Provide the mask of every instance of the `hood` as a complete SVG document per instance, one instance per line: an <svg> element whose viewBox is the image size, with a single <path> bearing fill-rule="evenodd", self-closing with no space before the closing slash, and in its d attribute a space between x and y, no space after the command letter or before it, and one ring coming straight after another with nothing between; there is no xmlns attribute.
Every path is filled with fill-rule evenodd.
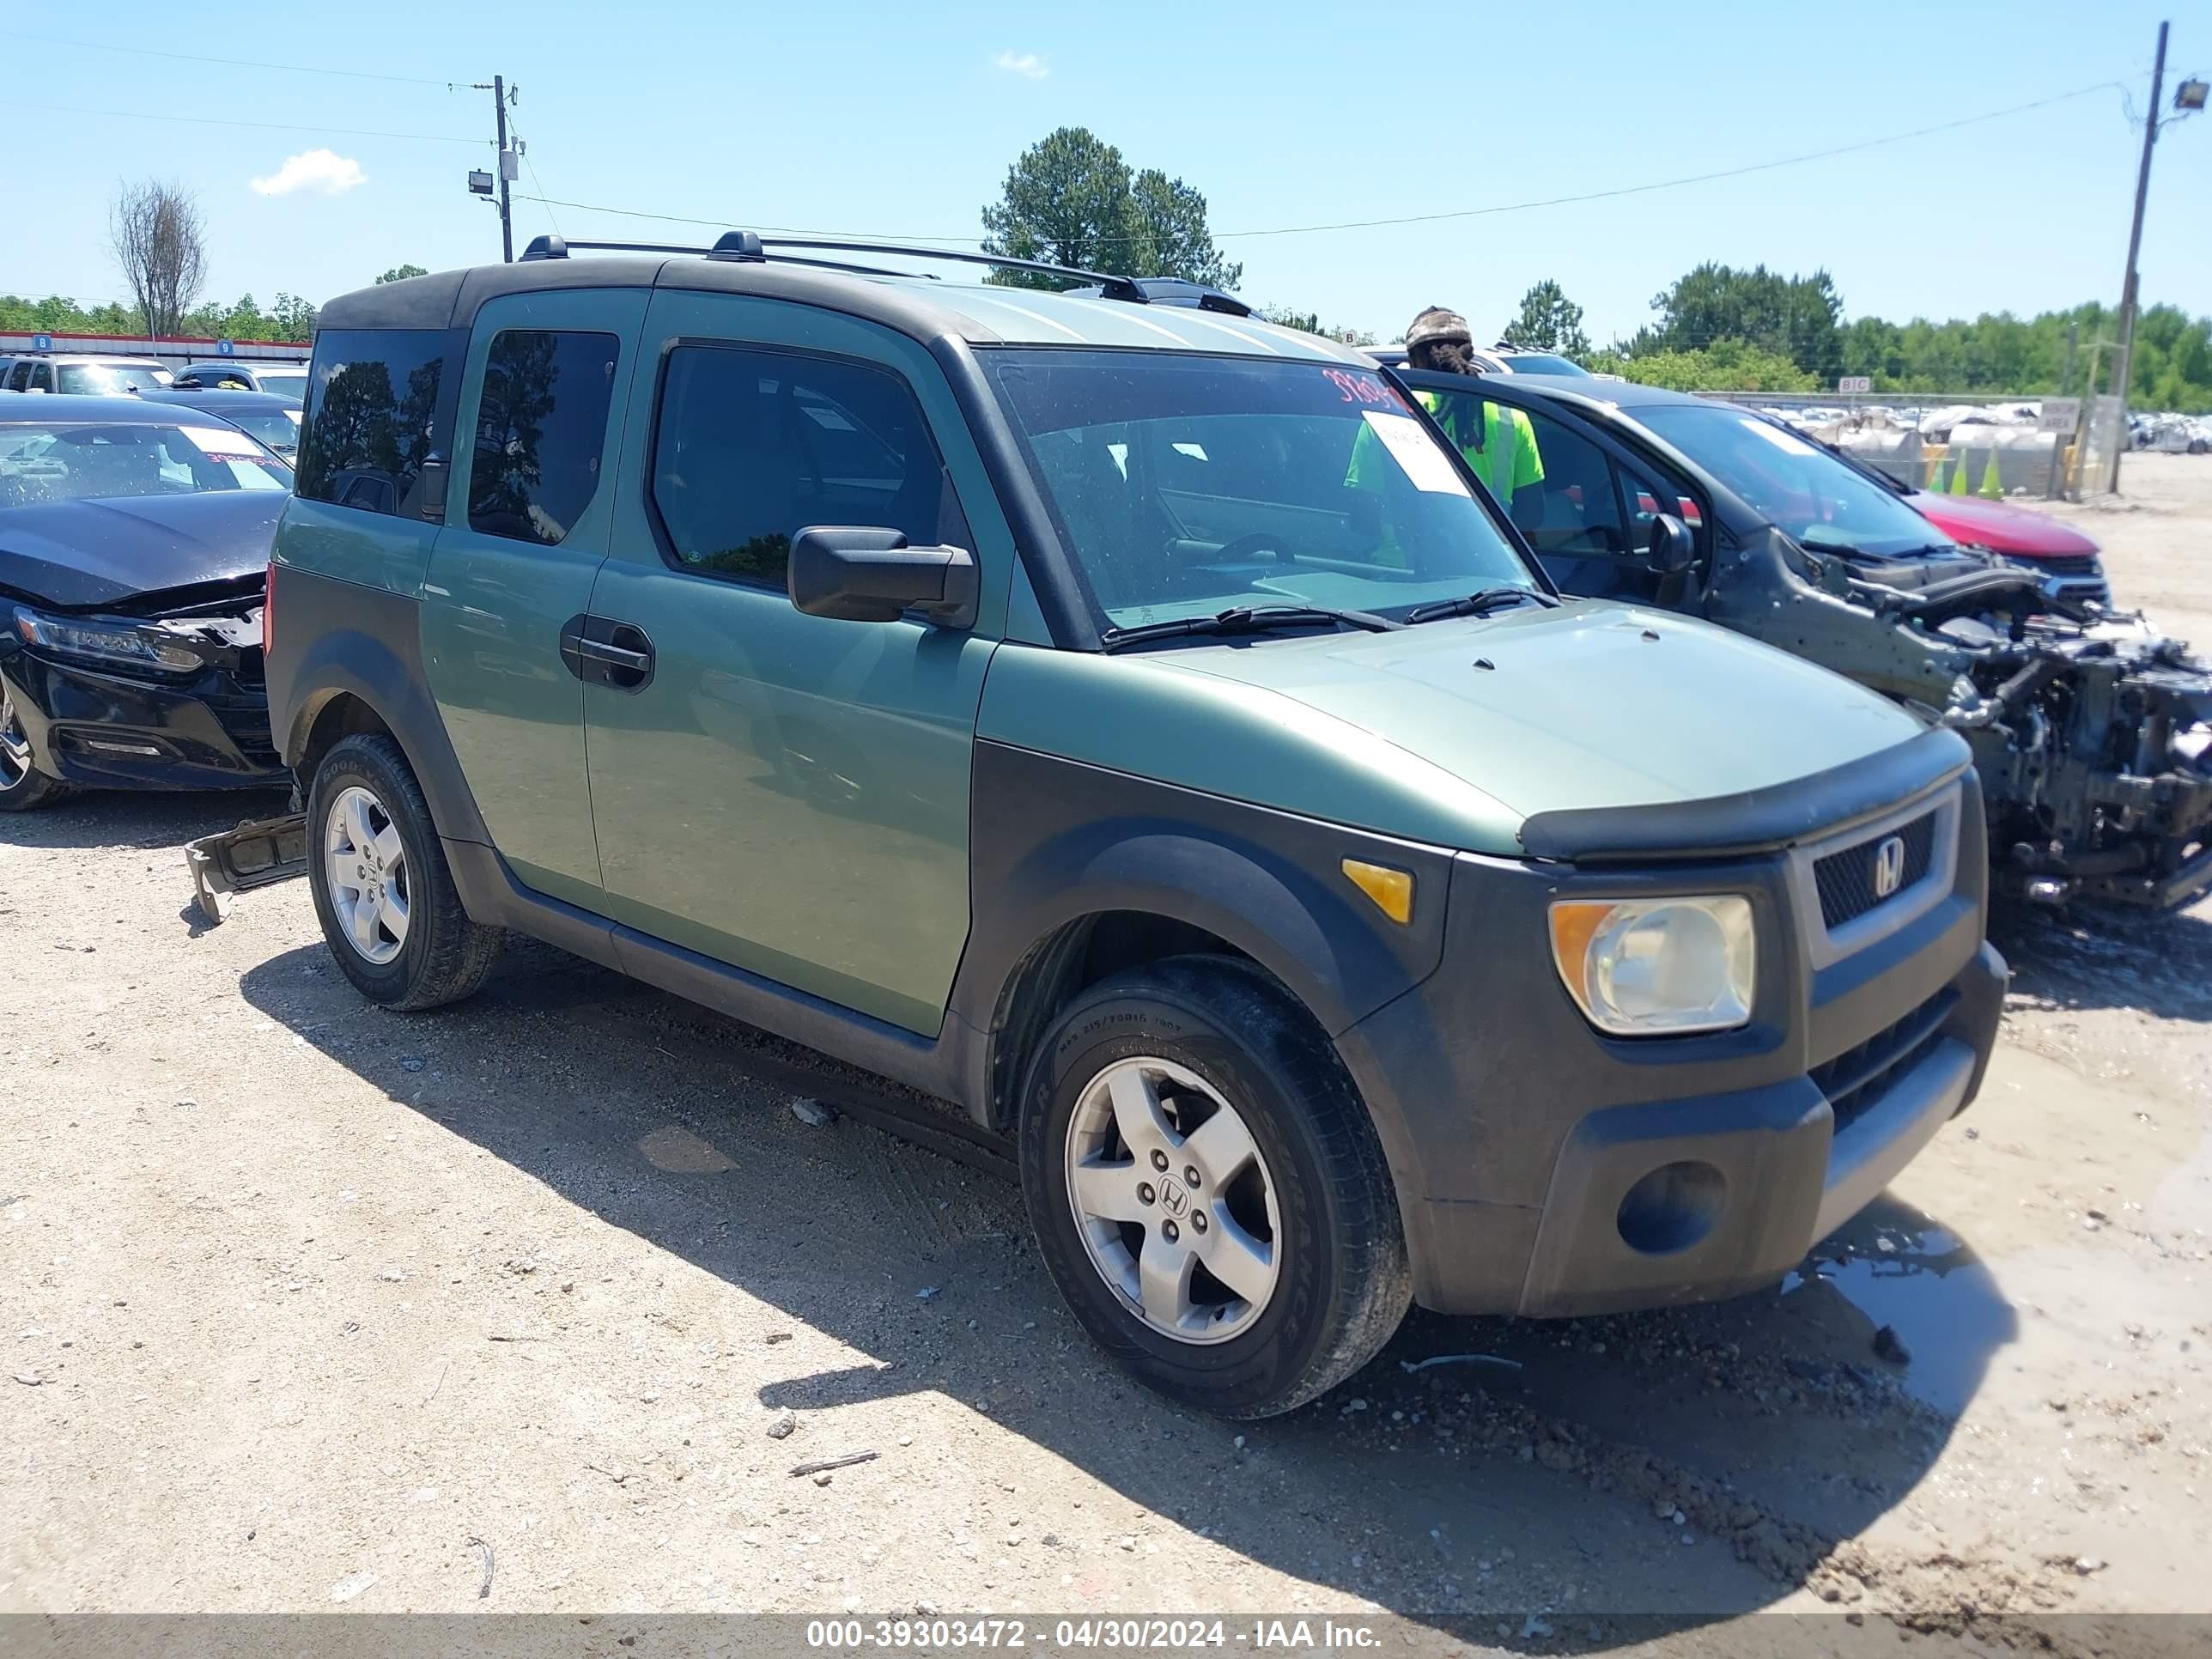
<svg viewBox="0 0 2212 1659"><path fill-rule="evenodd" d="M2034 510L1969 495L1959 496L1917 491L1906 497L1909 505L1960 544L1986 547L1996 553L2026 558L2075 557L2099 555L2101 544L2063 522Z"/></svg>
<svg viewBox="0 0 2212 1659"><path fill-rule="evenodd" d="M235 490L164 496L89 499L0 509L0 587L59 608L81 609L112 605L143 593L238 579L260 572L268 560L276 523L289 495L278 490Z"/></svg>
<svg viewBox="0 0 2212 1659"><path fill-rule="evenodd" d="M1218 677L1274 692L1357 727L1481 791L1523 818L1543 811L1654 805L1730 795L1793 781L1906 742L1924 728L1907 713L1838 675L1706 623L1655 611L1598 601L1571 601L1554 610L1522 609L1492 618L1436 622L1397 631L1224 643L1158 653L1146 659L1169 672Z"/></svg>

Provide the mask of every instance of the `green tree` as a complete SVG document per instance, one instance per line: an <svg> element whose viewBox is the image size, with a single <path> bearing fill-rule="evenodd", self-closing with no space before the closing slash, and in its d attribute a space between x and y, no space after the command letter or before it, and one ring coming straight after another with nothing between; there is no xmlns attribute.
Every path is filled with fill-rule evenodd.
<svg viewBox="0 0 2212 1659"><path fill-rule="evenodd" d="M1642 384L1682 391L1806 392L1819 390L1824 383L1784 356L1738 339L1723 339L1705 349L1641 350L1631 356L1617 350L1595 353L1585 364L1595 372L1616 374Z"/></svg>
<svg viewBox="0 0 2212 1659"><path fill-rule="evenodd" d="M1788 358L1820 380L1831 380L1839 372L1841 300L1824 270L1808 277L1784 276L1761 265L1747 271L1709 262L1696 268L1653 298L1652 307L1661 314L1658 325L1640 333L1633 343L1637 350L1694 351L1728 339L1743 341L1766 352Z"/></svg>
<svg viewBox="0 0 2212 1659"><path fill-rule="evenodd" d="M1343 344L1361 347L1376 344L1376 337L1371 333L1347 326L1325 325L1316 312L1301 312L1280 307L1263 307L1256 313L1263 319L1274 325L1319 336Z"/></svg>
<svg viewBox="0 0 2212 1659"><path fill-rule="evenodd" d="M1207 223L1206 198L1196 189L1154 168L1133 174L1120 151L1084 128L1060 128L1026 150L1009 168L1000 201L981 209L985 252L1083 269L1148 276L1170 276L1231 289L1241 277L1241 264L1226 260L1214 243ZM1059 280L1036 273L994 271L991 280L1018 286L1060 287Z"/></svg>
<svg viewBox="0 0 2212 1659"><path fill-rule="evenodd" d="M1583 307L1568 300L1557 282L1547 278L1532 286L1524 295L1518 316L1508 325L1502 337L1504 343L1522 349L1556 352L1578 362L1590 353L1591 346L1583 327Z"/></svg>
<svg viewBox="0 0 2212 1659"><path fill-rule="evenodd" d="M429 274L425 267L410 263L402 264L388 270L375 279L375 285L381 285Z"/></svg>

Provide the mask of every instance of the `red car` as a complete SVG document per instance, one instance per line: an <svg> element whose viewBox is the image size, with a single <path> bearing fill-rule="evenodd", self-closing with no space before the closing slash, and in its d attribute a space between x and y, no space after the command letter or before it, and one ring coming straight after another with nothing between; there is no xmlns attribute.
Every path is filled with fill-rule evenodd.
<svg viewBox="0 0 2212 1659"><path fill-rule="evenodd" d="M2112 599L2098 542L2068 525L2043 514L2002 501L1915 490L1894 485L1901 498L1960 545L1981 549L2045 573L2045 590L2057 596L2088 600L2109 607Z"/></svg>
<svg viewBox="0 0 2212 1659"><path fill-rule="evenodd" d="M1986 552L2042 573L2045 591L2054 597L2092 602L2109 609L2112 601L2098 541L2044 514L2000 501L1924 491L1906 485L1839 447L1824 443L1822 447L1864 476L1893 492L1959 545Z"/></svg>

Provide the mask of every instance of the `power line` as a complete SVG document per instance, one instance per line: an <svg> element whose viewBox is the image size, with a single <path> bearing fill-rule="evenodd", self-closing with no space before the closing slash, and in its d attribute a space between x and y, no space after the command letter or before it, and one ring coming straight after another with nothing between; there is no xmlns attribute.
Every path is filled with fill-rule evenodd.
<svg viewBox="0 0 2212 1659"><path fill-rule="evenodd" d="M5 29L0 34L9 38L48 45L232 67L313 74L395 83L442 87L451 90L461 82L317 66L280 64L90 42Z"/></svg>
<svg viewBox="0 0 2212 1659"><path fill-rule="evenodd" d="M1658 191L1783 168L1910 141L2013 116L2112 89L2126 90L2123 82L2107 81L1987 112L1811 152L1689 176L1542 199L1400 216L1214 233L1216 241L1400 226L1506 214ZM931 241L979 246L982 238L952 234L829 230L759 225L748 227L763 233L884 240ZM742 220L682 216L539 197L524 198L576 210L666 222L726 228ZM1108 243L1127 239L1101 237Z"/></svg>
<svg viewBox="0 0 2212 1659"><path fill-rule="evenodd" d="M2045 107L2106 90L2127 90L2123 82L2106 81L2058 94L1969 117L1815 151L1744 166L1644 184L1517 203L1395 217L1217 233L1217 240L1390 227L1489 216L1608 199L1726 179L1859 152L1956 130Z"/></svg>
<svg viewBox="0 0 2212 1659"><path fill-rule="evenodd" d="M487 140L440 135L289 124L244 121L216 118L179 115L137 111L94 110L18 101L9 106L12 109L39 110L104 118L118 118L349 137L368 137L471 145L483 145Z"/></svg>

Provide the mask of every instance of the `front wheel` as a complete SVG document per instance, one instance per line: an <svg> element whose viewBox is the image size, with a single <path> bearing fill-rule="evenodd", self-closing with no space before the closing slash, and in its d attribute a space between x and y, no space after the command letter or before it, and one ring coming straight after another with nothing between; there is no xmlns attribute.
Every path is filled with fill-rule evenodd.
<svg viewBox="0 0 2212 1659"><path fill-rule="evenodd" d="M396 742L383 736L357 735L343 739L324 757L314 775L307 802L308 871L314 904L331 953L356 989L373 1000L403 1012L426 1009L464 999L479 988L496 957L504 934L472 921L461 905L421 789Z"/></svg>
<svg viewBox="0 0 2212 1659"><path fill-rule="evenodd" d="M1084 993L1048 1028L1032 1067L1019 1135L1023 1186L1042 1256L1074 1312L1098 1344L1152 1389L1221 1416L1255 1419L1290 1411L1323 1394L1366 1364L1395 1332L1410 1303L1410 1274L1395 1194L1378 1143L1356 1089L1323 1034L1277 981L1241 960L1190 956L1114 977Z"/></svg>
<svg viewBox="0 0 2212 1659"><path fill-rule="evenodd" d="M67 786L39 771L32 755L31 745L13 704L12 695L0 684L0 811L25 811L48 805L69 793Z"/></svg>

